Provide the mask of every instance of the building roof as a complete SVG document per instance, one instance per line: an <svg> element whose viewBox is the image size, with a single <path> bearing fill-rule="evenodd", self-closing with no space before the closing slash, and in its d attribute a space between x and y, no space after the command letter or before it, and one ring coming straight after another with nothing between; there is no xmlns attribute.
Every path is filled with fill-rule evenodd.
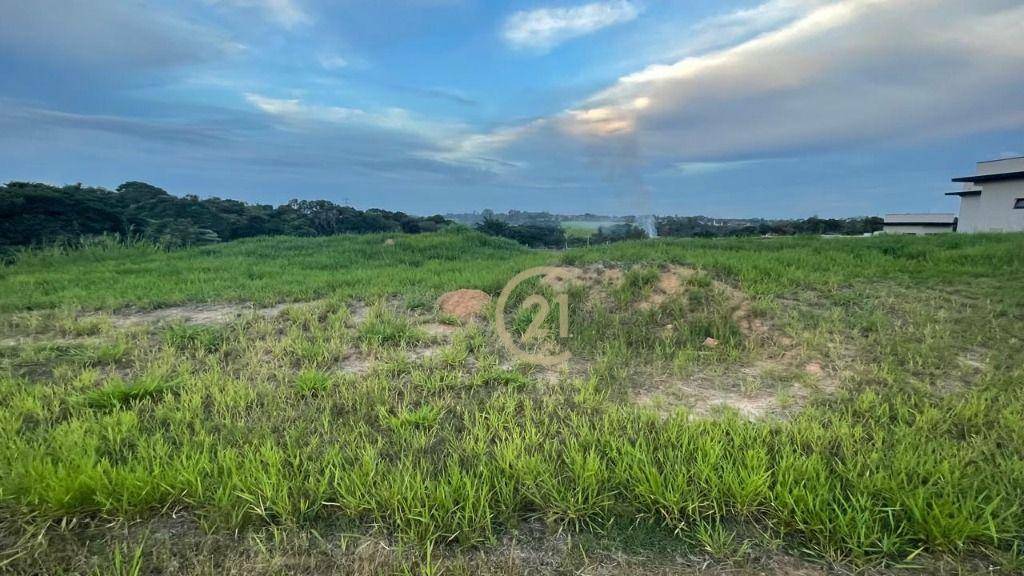
<svg viewBox="0 0 1024 576"><path fill-rule="evenodd" d="M1024 179L1024 171L1014 171L1012 172L1007 172L961 177L952 179L953 182L970 183L978 183L1002 181L1020 179Z"/></svg>
<svg viewBox="0 0 1024 576"><path fill-rule="evenodd" d="M982 190L978 189L972 189L970 190L964 190L953 192L949 192L944 195L951 196L974 196L982 194Z"/></svg>
<svg viewBox="0 0 1024 576"><path fill-rule="evenodd" d="M951 213L896 213L894 214L886 214L884 221L884 225L933 225L952 226L956 221L956 215Z"/></svg>
<svg viewBox="0 0 1024 576"><path fill-rule="evenodd" d="M1014 156L1009 156L995 159L991 160L979 161L978 164L1000 163L1008 161L1024 159L1024 155L1018 155Z"/></svg>

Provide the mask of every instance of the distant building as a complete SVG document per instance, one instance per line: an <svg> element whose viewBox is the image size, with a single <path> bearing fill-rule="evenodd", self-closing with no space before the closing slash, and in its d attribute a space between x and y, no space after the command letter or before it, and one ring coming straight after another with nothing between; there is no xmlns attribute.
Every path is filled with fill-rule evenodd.
<svg viewBox="0 0 1024 576"><path fill-rule="evenodd" d="M884 219L883 226L883 232L887 234L908 234L919 235L954 232L957 225L957 218L955 214L947 213L898 213L896 214L887 214Z"/></svg>
<svg viewBox="0 0 1024 576"><path fill-rule="evenodd" d="M977 163L977 175L957 178L952 181L965 184L963 190L946 194L960 197L961 201L957 228L958 232L1001 232L1024 231L1024 157L1018 157Z"/></svg>

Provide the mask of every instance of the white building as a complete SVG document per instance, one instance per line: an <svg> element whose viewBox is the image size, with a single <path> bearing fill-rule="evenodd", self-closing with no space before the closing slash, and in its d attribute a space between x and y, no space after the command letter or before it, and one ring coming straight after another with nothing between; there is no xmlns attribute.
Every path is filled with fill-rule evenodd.
<svg viewBox="0 0 1024 576"><path fill-rule="evenodd" d="M947 213L896 213L886 214L883 224L883 232L887 234L907 234L920 235L952 232L956 229L957 219L955 214Z"/></svg>
<svg viewBox="0 0 1024 576"><path fill-rule="evenodd" d="M1024 157L1018 157L977 163L977 175L952 179L956 182L963 183L964 187L962 191L948 193L960 197L961 203L957 228L958 232L1001 232L1024 231Z"/></svg>

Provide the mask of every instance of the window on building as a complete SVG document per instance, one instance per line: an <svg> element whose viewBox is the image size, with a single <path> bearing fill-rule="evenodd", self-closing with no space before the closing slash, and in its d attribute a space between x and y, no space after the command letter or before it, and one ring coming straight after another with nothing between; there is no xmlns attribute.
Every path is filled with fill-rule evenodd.
<svg viewBox="0 0 1024 576"><path fill-rule="evenodd" d="M1017 209L1024 209L1024 198L1017 198L1015 201L1014 208Z"/></svg>

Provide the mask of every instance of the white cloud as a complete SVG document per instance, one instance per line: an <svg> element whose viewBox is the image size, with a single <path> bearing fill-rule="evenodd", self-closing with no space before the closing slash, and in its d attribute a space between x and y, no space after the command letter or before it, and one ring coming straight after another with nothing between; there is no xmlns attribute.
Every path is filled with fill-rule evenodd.
<svg viewBox="0 0 1024 576"><path fill-rule="evenodd" d="M701 38L703 44L711 43L714 38L729 40L746 39L749 35L764 32L785 24L802 15L806 14L808 10L828 4L830 0L769 0L756 6L709 18L699 23L693 28L692 33Z"/></svg>
<svg viewBox="0 0 1024 576"><path fill-rule="evenodd" d="M260 10L270 20L287 29L292 29L302 25L312 24L312 17L294 0L206 0L215 3L219 3L238 8L253 9Z"/></svg>
<svg viewBox="0 0 1024 576"><path fill-rule="evenodd" d="M349 66L349 61L345 58L336 54L321 54L318 58L320 65L327 70L338 70Z"/></svg>
<svg viewBox="0 0 1024 576"><path fill-rule="evenodd" d="M538 119L522 125L502 127L486 132L474 131L464 123L422 118L402 108L388 108L377 111L369 111L358 108L310 104L299 98L275 98L255 93L245 93L244 98L253 107L278 121L278 126L289 131L308 133L317 132L341 134L347 128L391 133L415 143L415 149L410 151L411 156L436 162L497 172L520 164L501 160L495 156L506 147L549 126L549 120Z"/></svg>
<svg viewBox="0 0 1024 576"><path fill-rule="evenodd" d="M528 135L534 134L540 129L546 126L548 120L538 119L524 125L500 128L484 133L474 133L458 134L440 143L442 148L438 151L428 151L425 156L439 161L458 164L476 165L498 171L518 164L497 159L494 155L504 148Z"/></svg>
<svg viewBox="0 0 1024 576"><path fill-rule="evenodd" d="M277 99L253 93L246 93L245 97L247 101L258 109L270 115L294 122L329 122L333 123L359 121L368 117L367 113L361 109L333 106L320 106L304 104L300 99Z"/></svg>
<svg viewBox="0 0 1024 576"><path fill-rule="evenodd" d="M555 8L544 8L513 13L506 21L503 30L503 36L507 43L515 48L546 51L567 40L589 34L610 26L630 21L636 18L640 12L639 6L628 0L614 0L603 2L596 2L573 7Z"/></svg>
<svg viewBox="0 0 1024 576"><path fill-rule="evenodd" d="M682 162L676 165L676 168L685 175L692 176L697 176L721 173L757 165L766 161L764 160L756 159L754 160L715 161L695 162Z"/></svg>
<svg viewBox="0 0 1024 576"><path fill-rule="evenodd" d="M458 135L467 133L467 127L460 123L434 120L418 117L407 110L394 107L371 111L349 107L309 104L298 98L274 98L254 93L245 93L244 98L255 108L281 121L283 126L293 130L321 130L341 125L387 131L406 135L420 141L426 149L433 150L446 147Z"/></svg>

